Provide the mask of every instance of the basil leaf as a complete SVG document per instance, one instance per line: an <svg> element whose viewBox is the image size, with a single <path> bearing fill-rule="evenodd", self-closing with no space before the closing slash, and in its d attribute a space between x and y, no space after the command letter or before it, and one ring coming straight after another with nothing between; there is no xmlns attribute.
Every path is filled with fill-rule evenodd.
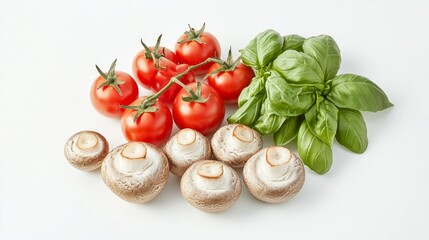
<svg viewBox="0 0 429 240"><path fill-rule="evenodd" d="M274 114L262 114L258 119L253 127L254 129L260 133L260 134L265 135L271 134L275 132L281 127L283 123L286 119L286 117L282 117Z"/></svg>
<svg viewBox="0 0 429 240"><path fill-rule="evenodd" d="M269 76L265 85L267 94L267 98L272 109L274 113L280 116L297 116L303 114L314 104L315 100L315 94L306 92L299 94L297 93L302 92L299 88L294 88L289 85L284 79L278 76Z"/></svg>
<svg viewBox="0 0 429 240"><path fill-rule="evenodd" d="M242 90L238 99L238 106L240 107L246 103L251 97L255 96L265 89L265 80L263 77L255 76L251 81L251 83L247 87Z"/></svg>
<svg viewBox="0 0 429 240"><path fill-rule="evenodd" d="M323 84L324 80L324 77L322 69L317 61L313 58L309 56L304 53L298 52L294 50L287 50L280 55L274 60L272 68L282 76L290 83L303 84Z"/></svg>
<svg viewBox="0 0 429 240"><path fill-rule="evenodd" d="M273 134L273 137L275 145L280 146L285 146L297 136L300 125L301 125L302 119L301 117L288 117L283 123L279 129L278 130L278 131Z"/></svg>
<svg viewBox="0 0 429 240"><path fill-rule="evenodd" d="M268 98L266 98L263 103L262 106L261 110L261 114L265 114L268 115L272 114L276 114L276 112L272 107Z"/></svg>
<svg viewBox="0 0 429 240"><path fill-rule="evenodd" d="M363 153L366 149L368 145L367 130L365 122L362 114L358 111L350 109L339 109L338 116L338 132L337 130L336 138L339 143L355 153Z"/></svg>
<svg viewBox="0 0 429 240"><path fill-rule="evenodd" d="M339 75L332 80L331 91L327 94L327 98L339 108L348 108L360 111L369 111L373 112L380 111L393 106L382 89L368 79L364 77L352 74L345 74L343 75Z"/></svg>
<svg viewBox="0 0 429 240"><path fill-rule="evenodd" d="M290 35L283 36L284 40L283 46L282 50L283 52L287 50L295 50L299 52L303 52L302 46L305 40L305 38L301 36L294 34Z"/></svg>
<svg viewBox="0 0 429 240"><path fill-rule="evenodd" d="M283 38L280 34L273 30L269 29L257 35L245 48L241 50L241 58L244 64L252 67L258 70L265 67L277 57L282 51L283 42Z"/></svg>
<svg viewBox="0 0 429 240"><path fill-rule="evenodd" d="M302 46L304 53L314 58L320 65L323 71L324 75L323 80L329 80L336 76L340 67L341 62L341 58L340 51L336 43L333 38L327 35L319 35L321 36L312 37L307 39Z"/></svg>
<svg viewBox="0 0 429 240"><path fill-rule="evenodd" d="M337 118L338 116L338 110L336 106L330 102L321 97L322 101L318 104L314 104L312 108L311 108L305 113L305 117L307 124L312 132L321 140L331 147L337 130L338 122Z"/></svg>
<svg viewBox="0 0 429 240"><path fill-rule="evenodd" d="M330 146L326 144L322 141L315 135L312 132L308 126L305 120L301 125L298 134L298 142L297 140L298 148L298 152L300 156L303 161L308 167L314 171L319 174L323 174L329 171L332 164L332 150Z"/></svg>
<svg viewBox="0 0 429 240"><path fill-rule="evenodd" d="M260 94L250 98L249 100L227 119L228 123L238 123L246 125L250 127L252 127L259 117L260 116L260 112L263 99L263 96Z"/></svg>

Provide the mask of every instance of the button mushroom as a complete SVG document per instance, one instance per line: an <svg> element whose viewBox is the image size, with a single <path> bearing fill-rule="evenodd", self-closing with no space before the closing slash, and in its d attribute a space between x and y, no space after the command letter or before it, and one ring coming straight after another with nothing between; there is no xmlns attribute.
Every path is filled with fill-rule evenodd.
<svg viewBox="0 0 429 240"><path fill-rule="evenodd" d="M276 146L272 146L261 150L250 158L246 163L243 169L243 180L252 195L263 201L271 203L277 203L285 201L291 198L297 194L303 186L305 179L305 171L301 160L287 148Z"/></svg>
<svg viewBox="0 0 429 240"><path fill-rule="evenodd" d="M197 131L187 128L181 130L170 138L166 144L163 149L169 161L170 171L177 176L181 177L189 166L191 166L195 162L199 160L207 159L211 158L212 153L209 141L206 137Z"/></svg>
<svg viewBox="0 0 429 240"><path fill-rule="evenodd" d="M167 183L169 172L168 160L162 151L153 145L148 143L138 142L130 142L114 149L108 154L103 162L101 170L103 180L110 190L124 200L133 203L144 203L150 201L160 193Z"/></svg>
<svg viewBox="0 0 429 240"><path fill-rule="evenodd" d="M109 152L109 146L107 140L100 133L92 131L82 131L75 134L69 138L65 145L64 152L65 157L72 166L80 170L88 171L92 171L100 167L104 158Z"/></svg>
<svg viewBox="0 0 429 240"><path fill-rule="evenodd" d="M222 162L211 160L203 160L196 162L188 168L182 177L180 185L183 197L192 205L198 209L205 212L218 212L223 211L231 207L239 197L242 188L238 175L235 170Z"/></svg>
<svg viewBox="0 0 429 240"><path fill-rule="evenodd" d="M230 124L224 126L217 130L213 137L211 141L212 150L216 159L221 161L225 163L234 168L243 167L245 163L251 156L257 152L262 149L262 138L258 132L244 125L240 124Z"/></svg>

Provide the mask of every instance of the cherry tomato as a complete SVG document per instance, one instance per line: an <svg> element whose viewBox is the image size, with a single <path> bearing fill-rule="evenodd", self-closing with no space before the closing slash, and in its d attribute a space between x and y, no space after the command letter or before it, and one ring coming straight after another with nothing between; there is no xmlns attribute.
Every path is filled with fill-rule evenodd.
<svg viewBox="0 0 429 240"><path fill-rule="evenodd" d="M168 84L171 78L185 71L189 66L186 64L179 64L174 67L174 69L170 69L165 71L159 71L155 78L156 79L155 83L151 89L155 93L162 89L166 85ZM183 88L177 84L172 84L159 98L159 100L167 104L172 104L178 92ZM195 77L193 73L189 73L180 78L180 81L185 84L188 84L195 81Z"/></svg>
<svg viewBox="0 0 429 240"><path fill-rule="evenodd" d="M148 58L146 49L137 53L133 60L132 66L132 70L133 74L142 86L150 90L156 81L155 77L158 72L170 69L175 67L178 62L176 55L169 49L161 46L158 50L159 54L165 53L165 57L161 57L158 59L153 59L152 56ZM153 51L155 47L148 48ZM157 67L155 64L158 64L158 69Z"/></svg>
<svg viewBox="0 0 429 240"><path fill-rule="evenodd" d="M138 110L130 109L126 109L123 114L121 120L121 125L123 133L125 137L128 141L138 141L150 143L159 146L163 144L169 137L172 131L172 125L173 121L171 113L167 106L158 101L152 106L158 110L151 112L143 112L134 123L134 118ZM141 104L146 97L140 97L130 104L132 106L136 106Z"/></svg>
<svg viewBox="0 0 429 240"><path fill-rule="evenodd" d="M158 48L158 53L163 54L165 58L175 63L179 63L178 59L174 52L168 48L162 46ZM154 47L149 47L149 49L153 51L154 49Z"/></svg>
<svg viewBox="0 0 429 240"><path fill-rule="evenodd" d="M163 47L159 47L161 35L157 41L156 45L153 47L148 47L142 42L145 49L139 52L134 58L132 68L134 74L143 86L155 93L162 89L166 85L168 84L171 78L184 71L189 67L187 65L178 64L176 55L170 50ZM173 85L160 96L159 100L168 104L172 104L176 95L181 90L180 86ZM195 81L195 76L191 72L179 79L185 84Z"/></svg>
<svg viewBox="0 0 429 240"><path fill-rule="evenodd" d="M206 84L201 83L201 97L208 100L205 102L188 102L183 100L182 97L189 97L190 95L184 88L177 94L172 107L173 117L176 124L180 129L187 128L191 128L200 132L205 135L210 134L217 130L223 121L225 113L225 106L222 98L213 88ZM187 86L197 93L197 83L189 83Z"/></svg>
<svg viewBox="0 0 429 240"><path fill-rule="evenodd" d="M218 73L211 75L207 78L207 83L217 91L222 97L226 103L236 103L240 94L243 89L249 85L252 79L255 75L253 69L241 63L234 68L235 69L222 71ZM208 72L212 72L221 68L221 67L218 63L214 63L210 68Z"/></svg>
<svg viewBox="0 0 429 240"><path fill-rule="evenodd" d="M104 73L97 67L100 74L93 83L90 92L90 98L93 106L98 112L108 117L115 118L120 118L124 110L120 105L127 105L138 98L139 92L136 82L129 74L121 71L115 71L116 59L112 64L108 73Z"/></svg>
<svg viewBox="0 0 429 240"><path fill-rule="evenodd" d="M204 31L205 23L202 28L198 31L190 27L190 30L181 35L177 41L175 48L175 52L178 59L180 63L185 63L189 65L194 65L200 63L204 61L208 58L221 57L221 50L219 42L215 36L208 32ZM211 64L206 64L198 68L193 71L195 75L205 75L210 67Z"/></svg>

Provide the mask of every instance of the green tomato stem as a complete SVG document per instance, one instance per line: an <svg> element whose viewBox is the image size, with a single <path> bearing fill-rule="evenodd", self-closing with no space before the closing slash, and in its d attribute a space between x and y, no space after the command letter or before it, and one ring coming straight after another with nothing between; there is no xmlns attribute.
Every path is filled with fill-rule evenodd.
<svg viewBox="0 0 429 240"><path fill-rule="evenodd" d="M162 94L170 87L175 83L179 85L183 88L193 97L197 98L200 96L197 96L193 90L180 81L180 77L181 78L187 74L195 69L204 65L212 62L216 62L219 63L220 59L214 58L209 58L204 61L200 63L193 65L190 66L184 71L171 78L168 84L166 85L156 93L148 97L141 103L141 107L144 109L153 105Z"/></svg>
<svg viewBox="0 0 429 240"><path fill-rule="evenodd" d="M157 111L157 108L153 106L161 95L170 87L174 84L178 84L183 88L190 94L189 101L204 102L208 100L203 98L200 96L201 88L199 85L197 88L197 92L195 92L190 88L180 81L180 77L181 78L193 70L206 64L212 62L216 62L218 63L223 60L215 58L209 58L204 61L198 64L192 65L190 66L184 71L171 78L167 85L166 85L160 90L156 93L147 97L140 105L136 106L120 106L126 109L131 109L137 111L134 117L134 122L136 122L140 115L141 115L145 112L153 112Z"/></svg>
<svg viewBox="0 0 429 240"><path fill-rule="evenodd" d="M102 77L105 81L98 86L97 89L99 89L106 86L110 86L114 88L118 93L121 97L122 95L122 93L120 87L119 89L119 85L124 84L125 82L118 79L115 71L117 59L115 59L111 65L108 72L106 73L104 73L96 64L96 68L101 77Z"/></svg>

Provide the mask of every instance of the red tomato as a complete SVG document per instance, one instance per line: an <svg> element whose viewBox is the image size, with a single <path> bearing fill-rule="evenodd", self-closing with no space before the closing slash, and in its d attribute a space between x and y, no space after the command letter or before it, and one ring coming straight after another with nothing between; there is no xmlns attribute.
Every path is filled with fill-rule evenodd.
<svg viewBox="0 0 429 240"><path fill-rule="evenodd" d="M166 70L171 68L175 68L175 67L178 62L176 55L170 50L167 48L161 47L158 49L158 53L165 53L165 57L162 57L158 60L159 62L158 70L154 63L157 61L152 58L147 58L146 54L147 52L145 49L137 53L133 60L132 67L133 74L142 86L150 90L156 82L155 77L158 72ZM154 47L149 47L153 51Z"/></svg>
<svg viewBox="0 0 429 240"><path fill-rule="evenodd" d="M137 119L134 123L134 118L137 110L130 109L126 109L123 114L121 120L121 125L123 133L125 137L128 141L138 141L150 143L159 146L163 144L169 137L171 133L172 129L172 124L173 122L171 113L167 106L158 101L152 106L158 109L153 112L143 112ZM130 104L131 106L136 105L140 105L141 103L146 97L140 97Z"/></svg>
<svg viewBox="0 0 429 240"><path fill-rule="evenodd" d="M159 53L164 55L164 57L171 61L175 63L179 63L178 59L174 52L168 48L164 47L159 47L158 51ZM153 51L154 49L154 47L149 47L149 49Z"/></svg>
<svg viewBox="0 0 429 240"><path fill-rule="evenodd" d="M182 97L189 97L190 95L184 88L177 94L172 107L173 117L176 124L180 129L187 128L191 128L200 132L205 135L210 134L217 130L223 121L225 113L225 106L222 98L213 88L206 84L202 83L201 86L201 97L208 99L206 102L188 102L183 100ZM190 87L195 93L197 88L197 83L192 83L186 86Z"/></svg>
<svg viewBox="0 0 429 240"><path fill-rule="evenodd" d="M120 118L124 110L124 109L119 106L124 105L128 105L133 101L138 98L139 92L138 87L135 80L128 74L124 72L120 71L115 71L114 69L116 62L112 63L111 69L109 73L105 74L96 78L92 85L90 92L90 97L92 104L97 111L102 114L108 117L115 118ZM120 94L115 87L116 85L120 92ZM100 85L106 85L101 87Z"/></svg>
<svg viewBox="0 0 429 240"><path fill-rule="evenodd" d="M173 52L167 48L163 48L164 50L158 48L158 53L163 53L166 57L161 57L157 60L147 58L146 54L146 50L140 51L134 58L132 67L134 74L143 86L155 93L162 89L166 85L168 84L171 78L184 71L189 67L185 64L177 64L177 59ZM180 91L181 87L175 84L174 84L158 98L159 100L168 104L172 104L177 93ZM196 81L193 73L188 73L180 79L185 84ZM150 48L153 52L154 47Z"/></svg>
<svg viewBox="0 0 429 240"><path fill-rule="evenodd" d="M204 61L208 58L221 57L221 50L219 42L215 36L208 32L204 31L205 24L201 29L197 31L192 28L188 31L181 35L177 41L175 48L175 52L178 59L180 63L185 63L189 65L194 65L200 63ZM195 75L205 75L210 67L211 64L206 64L198 68L193 71Z"/></svg>
<svg viewBox="0 0 429 240"><path fill-rule="evenodd" d="M216 90L222 97L226 103L236 103L240 94L243 89L249 85L252 79L255 75L253 69L241 63L232 70L228 70L217 73L209 76L207 79L208 84ZM221 67L218 63L214 63L209 69L209 73L221 68Z"/></svg>

